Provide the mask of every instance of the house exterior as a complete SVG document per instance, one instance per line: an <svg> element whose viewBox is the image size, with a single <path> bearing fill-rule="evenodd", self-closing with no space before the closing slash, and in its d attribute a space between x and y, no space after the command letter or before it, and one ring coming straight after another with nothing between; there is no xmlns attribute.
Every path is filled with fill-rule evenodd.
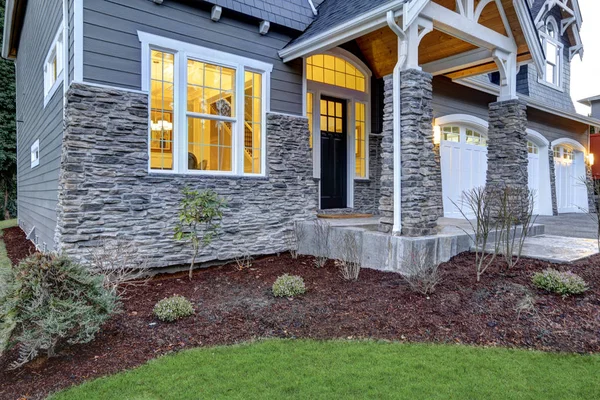
<svg viewBox="0 0 600 400"><path fill-rule="evenodd" d="M576 0L251 0L7 0L3 57L15 59L17 76L18 194L19 223L41 250L64 252L83 259L104 240L117 238L133 242L154 267L188 263L192 251L172 238L182 187L211 188L229 201L219 238L203 251L201 260L229 259L244 253L265 254L288 250L286 235L297 221L313 219L318 212L359 212L380 215L380 231L409 236L434 235L439 217L459 217L462 192L476 186L499 183L531 188L536 194L536 213L546 215L587 210L589 197L579 178L589 175L589 125L600 125L597 119L576 114L570 95L570 61L584 54L579 32L583 20Z"/></svg>

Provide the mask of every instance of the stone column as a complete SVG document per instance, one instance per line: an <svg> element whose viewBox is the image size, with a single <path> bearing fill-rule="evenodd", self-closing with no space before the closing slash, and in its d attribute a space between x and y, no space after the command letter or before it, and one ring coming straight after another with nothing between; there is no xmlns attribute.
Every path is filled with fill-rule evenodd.
<svg viewBox="0 0 600 400"><path fill-rule="evenodd" d="M381 136L381 144L380 161L381 165L380 182L380 195L379 204L380 224L379 226L381 231L391 233L393 226L393 75L384 76L384 97L383 120L383 130Z"/></svg>
<svg viewBox="0 0 600 400"><path fill-rule="evenodd" d="M438 218L442 216L442 191L440 161L433 143L432 76L419 70L409 69L401 73L401 133L401 214L402 236L423 236L435 234ZM384 77L385 84L384 99L384 124L382 144L382 166L380 212L380 231L391 232L393 225L393 194L395 189L393 183L393 90L399 90L392 87L392 76Z"/></svg>
<svg viewBox="0 0 600 400"><path fill-rule="evenodd" d="M526 104L518 99L492 103L489 107L488 152L488 163L486 185L490 190L507 188L511 188L523 198L513 200L524 201L528 188L528 166L527 137L526 133L527 123ZM500 197L493 196L498 200Z"/></svg>

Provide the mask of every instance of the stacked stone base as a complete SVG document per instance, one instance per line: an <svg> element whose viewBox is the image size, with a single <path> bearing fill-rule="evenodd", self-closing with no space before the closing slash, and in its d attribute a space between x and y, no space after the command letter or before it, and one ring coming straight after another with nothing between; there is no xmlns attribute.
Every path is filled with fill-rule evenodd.
<svg viewBox="0 0 600 400"><path fill-rule="evenodd" d="M108 240L122 240L135 246L140 260L147 259L149 267L162 267L185 264L191 260L192 250L190 246L173 238L182 188L213 189L229 204L224 216L218 238L201 252L199 262L230 259L243 254L270 254L287 250L286 232L291 231L296 221L313 219L316 214L318 195L317 186L312 176L312 160L307 119L279 114L267 114L267 178L148 173L148 95L75 84L68 91L57 210L58 223L55 239L56 249L82 261L89 259L91 251Z"/></svg>

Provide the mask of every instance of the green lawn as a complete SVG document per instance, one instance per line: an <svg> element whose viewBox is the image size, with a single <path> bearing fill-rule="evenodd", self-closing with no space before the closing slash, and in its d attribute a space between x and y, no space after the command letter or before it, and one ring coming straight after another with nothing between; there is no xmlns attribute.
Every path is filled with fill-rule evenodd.
<svg viewBox="0 0 600 400"><path fill-rule="evenodd" d="M0 231L2 231L4 229L12 227L17 226L17 219L10 219L12 220L8 220L0 221ZM1 232L0 235L1 237Z"/></svg>
<svg viewBox="0 0 600 400"><path fill-rule="evenodd" d="M137 369L113 376L92 381L54 396L52 400L83 399L213 399L218 398L251 399L358 399L366 398L391 399L600 399L600 356L560 355L539 352L438 345L420 345L379 342L313 341L294 341L272 340L252 344L191 350L154 360Z"/></svg>

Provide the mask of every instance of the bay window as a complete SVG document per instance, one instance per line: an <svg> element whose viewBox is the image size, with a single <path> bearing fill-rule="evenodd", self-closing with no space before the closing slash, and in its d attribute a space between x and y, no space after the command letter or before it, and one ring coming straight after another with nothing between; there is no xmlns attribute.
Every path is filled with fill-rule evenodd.
<svg viewBox="0 0 600 400"><path fill-rule="evenodd" d="M140 32L139 36L142 43L143 58L150 65L143 65L143 88L150 92L149 147L149 169L153 172L167 172L197 174L240 175L264 175L266 165L265 120L268 102L268 87L271 65L242 57Z"/></svg>

